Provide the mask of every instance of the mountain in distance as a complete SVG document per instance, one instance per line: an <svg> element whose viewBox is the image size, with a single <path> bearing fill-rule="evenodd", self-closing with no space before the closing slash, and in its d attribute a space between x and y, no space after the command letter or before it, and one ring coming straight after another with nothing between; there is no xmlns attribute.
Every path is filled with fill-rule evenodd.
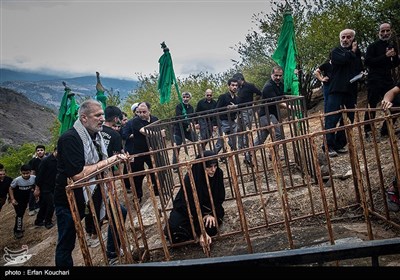
<svg viewBox="0 0 400 280"><path fill-rule="evenodd" d="M95 72L93 76L86 76L70 78L64 78L57 75L50 75L37 72L18 71L2 68L0 68L0 87L11 89L24 95L30 100L36 103L49 108L57 112L59 108L64 91L63 81L65 81L68 87L71 88L72 92L77 93L76 97L78 102L90 97L94 98L96 93L96 85L97 81ZM108 90L112 91L114 94L118 92L122 102L123 102L130 93L131 95L138 85L138 81L133 80L127 80L114 78L102 77L100 72L100 77L102 85Z"/></svg>

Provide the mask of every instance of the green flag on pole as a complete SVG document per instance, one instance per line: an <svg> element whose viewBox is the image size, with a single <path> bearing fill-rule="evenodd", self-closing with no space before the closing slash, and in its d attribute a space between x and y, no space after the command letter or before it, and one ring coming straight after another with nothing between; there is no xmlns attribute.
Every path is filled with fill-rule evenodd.
<svg viewBox="0 0 400 280"><path fill-rule="evenodd" d="M107 98L105 94L106 90L108 92L103 86L100 81L100 76L99 72L96 72L97 81L96 86L96 100L99 101L102 105L103 111L104 111L107 105L106 104L107 102Z"/></svg>
<svg viewBox="0 0 400 280"><path fill-rule="evenodd" d="M78 112L79 106L76 101L75 98L75 94L71 92L71 89L67 86L65 82L63 82L65 92L64 93L59 110L58 119L59 120L61 124L59 132L59 135L61 135L67 130L72 127L74 123L78 117Z"/></svg>
<svg viewBox="0 0 400 280"><path fill-rule="evenodd" d="M277 48L273 54L272 58L284 71L284 92L287 93L298 96L299 94L299 83L298 79L297 74L295 74L296 67L297 47L296 49L294 26L291 10L286 10L284 13L284 18L282 27L280 35L278 41Z"/></svg>
<svg viewBox="0 0 400 280"><path fill-rule="evenodd" d="M174 71L173 66L171 55L168 48L164 42L162 42L161 47L164 53L158 60L159 64L159 70L158 89L160 96L160 104L168 103L171 99L171 86L175 84L175 88L178 95L178 99L182 102L182 98L179 90Z"/></svg>

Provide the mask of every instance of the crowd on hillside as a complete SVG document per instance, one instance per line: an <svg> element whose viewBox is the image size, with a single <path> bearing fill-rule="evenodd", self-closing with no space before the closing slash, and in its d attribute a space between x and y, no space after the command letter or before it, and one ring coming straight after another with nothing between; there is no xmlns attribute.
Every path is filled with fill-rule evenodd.
<svg viewBox="0 0 400 280"><path fill-rule="evenodd" d="M87 100L78 106L71 91L65 84L65 93L59 118L62 123L57 146L51 153L47 153L44 145L36 146L34 158L20 167L20 176L13 178L6 175L5 167L0 163L0 209L7 201L13 205L15 213L14 237L19 239L25 236L23 220L26 210L30 216L36 215L34 226L50 229L54 226L55 214L58 231L58 241L56 251L56 266L73 266L72 253L76 240L75 228L65 191L69 177L75 181L120 159L126 160L129 156L149 152L146 126L159 120L151 112L151 104L145 101L133 104L131 108L133 115L131 119L116 106L106 106L106 96L97 72L98 81L96 99ZM270 136L273 141L283 139L280 109L295 110L284 101L283 67L274 65L269 78L261 90L247 81L242 73L236 73L227 82L227 91L214 99L212 88L205 89L204 96L194 107L191 103L192 93L186 91L182 93L182 101L175 106L176 123L173 130L172 140L178 151L173 153L172 164L179 163L179 148L187 140L193 142L202 141L203 152L196 157L217 156L224 147L222 135L229 135L229 145L232 150L249 148L248 137L237 136L238 132L250 130L255 117L251 106L258 99L264 104L256 114L261 131L252 145L261 145ZM326 61L317 68L314 76L323 83L325 122L325 129L331 129L344 124L340 114L329 114L345 107L349 109L356 107L359 79L366 75L368 91L368 106L375 109L380 102L383 109L400 106L400 81L394 81L392 71L399 71L400 60L399 49L392 37L392 30L389 22L379 25L378 40L368 46L365 54L361 53L355 40L356 31L349 29L342 30L339 35L339 45L333 48ZM203 249L208 248L224 217L223 203L225 199L222 170L218 166L218 160L211 159L200 165L193 165L192 172L195 177L197 195L200 200L203 219L195 221L197 234ZM99 238L95 229L93 217L97 218L101 225L108 218L107 254L110 264L116 261L119 255L119 238L110 238L114 221L105 215L100 186L92 185L88 190L75 192L79 213L84 221L89 246L96 247L99 243ZM187 174L183 183L190 197L186 199L181 190L176 196L165 232L167 239L174 243L195 238L190 228L188 207L195 211L193 194L190 187L190 179ZM342 153L347 153L347 141L344 130L326 134L328 156L335 157ZM129 165L133 173L153 167L150 155L137 156ZM142 186L145 175L134 177L135 194L141 203L143 195ZM390 202L399 205L397 182L389 192ZM219 136L213 150L206 150L206 142L215 135ZM254 159L247 152L244 156L244 164L254 167ZM95 206L95 216L86 206L90 195ZM379 130L382 138L389 133L385 121ZM365 139L371 138L371 125L364 125ZM154 174L151 178L155 194L159 195ZM375 111L365 114L365 121L375 117ZM124 183L128 193L133 192L128 179ZM186 116L197 114L197 122L191 122ZM224 112L215 117L206 117L213 111ZM128 171L113 168L114 175ZM119 205L125 219L126 207ZM269 104L270 100L280 100L280 104ZM350 121L354 122L354 114L349 114ZM200 228L204 226L207 234L203 234ZM213 195L209 197L209 187Z"/></svg>

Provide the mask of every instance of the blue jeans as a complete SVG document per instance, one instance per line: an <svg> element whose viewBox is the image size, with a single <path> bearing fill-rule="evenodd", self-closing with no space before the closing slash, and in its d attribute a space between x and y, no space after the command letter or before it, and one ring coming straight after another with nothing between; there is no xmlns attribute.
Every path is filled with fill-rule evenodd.
<svg viewBox="0 0 400 280"><path fill-rule="evenodd" d="M357 101L357 95L349 93L331 93L328 98L327 113L332 112L340 110L342 105L349 109L354 109ZM347 145L347 139L345 134L345 130L339 130L339 131L326 134L326 137L328 148L329 149L337 150L342 148ZM336 128L338 122L340 126L344 126L343 125L342 113L331 115L325 117L325 130ZM347 114L352 124L354 120L354 112L351 112Z"/></svg>
<svg viewBox="0 0 400 280"><path fill-rule="evenodd" d="M72 251L74 250L76 238L76 234L75 227L71 212L69 206L56 206L55 209L57 219L58 235L58 240L56 248L55 257L55 265L59 267L73 267ZM80 217L84 217L83 213L81 213Z"/></svg>

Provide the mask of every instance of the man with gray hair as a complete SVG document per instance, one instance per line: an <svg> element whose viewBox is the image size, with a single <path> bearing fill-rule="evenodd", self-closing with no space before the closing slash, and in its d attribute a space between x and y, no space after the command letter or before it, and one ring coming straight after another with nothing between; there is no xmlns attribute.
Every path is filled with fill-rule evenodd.
<svg viewBox="0 0 400 280"><path fill-rule="evenodd" d="M103 138L100 133L104 120L104 113L101 102L90 99L83 102L78 110L79 117L71 128L61 135L58 141L57 146L58 151L57 158L57 172L54 196L54 202L57 219L58 237L55 256L55 266L72 267L73 265L72 252L75 246L76 234L74 222L67 197L65 188L68 184L68 179L76 181L85 177L85 175L90 174L120 159L126 160L127 156L123 154L114 155L108 158ZM87 193L83 191L83 188L76 188L74 191L78 213L81 219L85 216L85 207L87 200ZM110 259L115 257L115 246L110 227L108 228L107 250L107 254ZM126 209L121 206L121 213L126 216ZM92 185L88 188L92 189Z"/></svg>
<svg viewBox="0 0 400 280"><path fill-rule="evenodd" d="M331 54L332 70L329 95L327 107L327 113L338 111L341 107L345 107L348 109L354 109L357 102L357 82L350 83L350 80L355 76L360 73L362 69L361 54L355 40L355 31L351 29L345 29L340 32L339 36L340 42L340 46L334 48ZM338 130L340 131L330 133L326 135L329 156L334 157L338 156L338 153L346 153L347 151L344 147L348 144L344 130ZM331 129L336 127L340 120L340 125L343 125L343 120L340 113L336 114L325 116L325 129ZM348 116L352 123L354 120L354 113L349 113Z"/></svg>

